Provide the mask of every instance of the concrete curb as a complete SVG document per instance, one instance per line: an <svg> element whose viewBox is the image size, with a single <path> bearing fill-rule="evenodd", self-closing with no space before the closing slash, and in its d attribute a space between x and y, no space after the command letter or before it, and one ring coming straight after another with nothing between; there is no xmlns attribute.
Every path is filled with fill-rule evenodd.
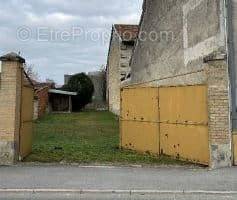
<svg viewBox="0 0 237 200"><path fill-rule="evenodd" d="M207 195L237 195L237 191L215 191L195 190L109 190L111 189L106 190L94 189L95 190L85 189L0 189L0 193L71 193L90 194L131 194L129 195L138 194L174 194L174 195L187 194L202 195L200 194Z"/></svg>
<svg viewBox="0 0 237 200"><path fill-rule="evenodd" d="M175 169L181 169L200 170L204 170L209 171L210 169L210 168L199 165L192 164L188 165L159 165L139 164L104 164L106 165L100 164L96 164L85 165L77 163L38 163L31 162L29 163L19 163L15 165L11 166L14 167L36 167L34 166L41 167L70 167L89 168L115 169L118 168L139 168L158 169L163 168L170 169L168 168Z"/></svg>

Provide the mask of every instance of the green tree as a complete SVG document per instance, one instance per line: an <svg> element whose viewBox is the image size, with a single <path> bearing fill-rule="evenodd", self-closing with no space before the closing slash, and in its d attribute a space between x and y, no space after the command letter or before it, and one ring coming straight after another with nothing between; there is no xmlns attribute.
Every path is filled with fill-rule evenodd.
<svg viewBox="0 0 237 200"><path fill-rule="evenodd" d="M72 99L72 107L73 111L79 111L92 101L92 97L94 92L94 87L93 83L89 77L84 73L78 73L80 74L73 75L70 79L67 85L64 85L63 88L65 90L73 92L77 92L77 96L73 96Z"/></svg>

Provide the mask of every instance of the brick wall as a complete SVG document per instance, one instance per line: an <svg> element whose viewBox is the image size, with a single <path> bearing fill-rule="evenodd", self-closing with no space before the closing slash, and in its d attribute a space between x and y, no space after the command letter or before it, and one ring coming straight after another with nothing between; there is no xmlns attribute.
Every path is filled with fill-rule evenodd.
<svg viewBox="0 0 237 200"><path fill-rule="evenodd" d="M0 164L13 164L18 157L19 149L19 143L20 121L21 92L22 80L22 63L25 61L16 54L11 53L4 56L0 58L2 62L1 82L0 95L0 155Z"/></svg>
<svg viewBox="0 0 237 200"><path fill-rule="evenodd" d="M231 144L232 136L231 136L230 113L230 94L228 73L228 69L227 64L225 60L221 61L212 61L207 64L205 68L206 73L207 77L208 93L208 98L209 120L209 129L210 151L211 167L213 168L230 166L232 165Z"/></svg>
<svg viewBox="0 0 237 200"><path fill-rule="evenodd" d="M38 117L39 118L46 114L48 106L48 98L49 100L48 92L49 88L48 87L44 87L44 88L37 90L36 93L38 104L37 102L38 106L37 104L38 111L37 109Z"/></svg>

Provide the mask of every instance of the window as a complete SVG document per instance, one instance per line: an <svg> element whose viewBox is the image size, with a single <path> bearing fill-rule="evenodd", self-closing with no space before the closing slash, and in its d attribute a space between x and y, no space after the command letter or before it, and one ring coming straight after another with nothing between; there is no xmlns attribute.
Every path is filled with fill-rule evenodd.
<svg viewBox="0 0 237 200"><path fill-rule="evenodd" d="M126 68L128 65L124 63L122 63L121 66L121 68Z"/></svg>
<svg viewBox="0 0 237 200"><path fill-rule="evenodd" d="M126 60L127 56L126 54L121 54L121 58L124 59L125 58Z"/></svg>

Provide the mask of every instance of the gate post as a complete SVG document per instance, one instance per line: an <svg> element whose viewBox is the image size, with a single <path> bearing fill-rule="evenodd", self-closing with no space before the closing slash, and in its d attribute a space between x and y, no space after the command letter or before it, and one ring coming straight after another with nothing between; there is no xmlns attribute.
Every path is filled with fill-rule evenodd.
<svg viewBox="0 0 237 200"><path fill-rule="evenodd" d="M229 167L232 166L232 149L231 142L232 144L231 129L231 125L230 114L231 110L230 97L230 88L228 70L228 66L225 58L215 57L210 59L206 60L207 65L206 65L205 69L207 77L208 95L208 102L209 124L209 131L210 153L210 167L213 168Z"/></svg>
<svg viewBox="0 0 237 200"><path fill-rule="evenodd" d="M2 64L0 80L0 165L12 165L18 159L19 149L19 144L20 122L21 98L22 86L22 77L23 63L25 63L25 59L24 59L15 53L10 53L1 57L0 58Z"/></svg>

